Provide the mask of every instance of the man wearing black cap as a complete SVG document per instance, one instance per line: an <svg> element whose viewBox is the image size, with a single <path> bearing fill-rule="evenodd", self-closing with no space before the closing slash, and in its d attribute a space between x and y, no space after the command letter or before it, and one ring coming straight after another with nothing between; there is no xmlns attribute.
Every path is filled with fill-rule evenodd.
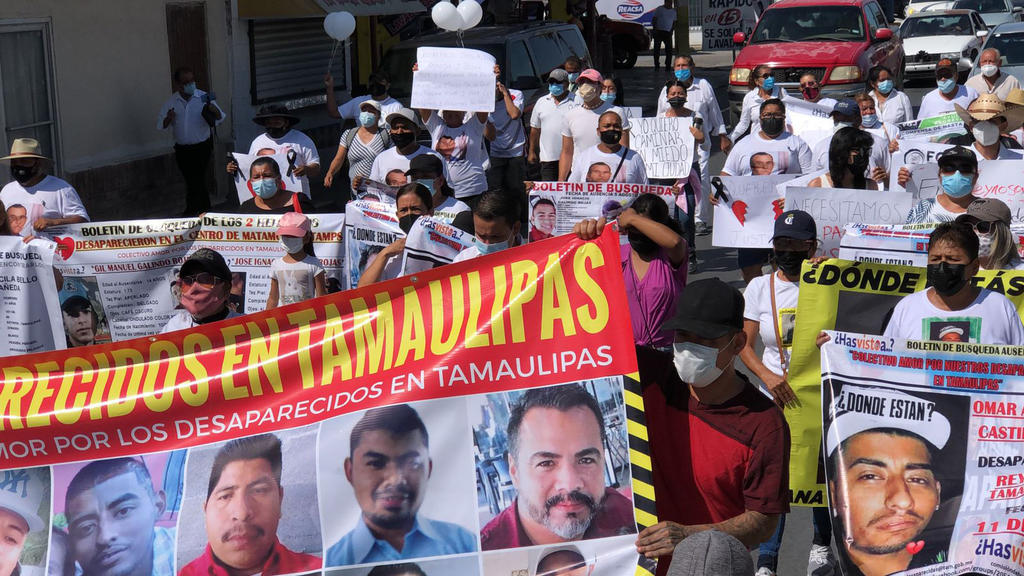
<svg viewBox="0 0 1024 576"><path fill-rule="evenodd" d="M212 249L202 248L191 255L180 268L178 284L181 290L180 302L183 309L170 318L161 333L171 332L242 315L229 309L228 305L231 287L232 274L222 255Z"/></svg>
<svg viewBox="0 0 1024 576"><path fill-rule="evenodd" d="M732 365L748 339L743 331L744 298L739 291L718 279L705 279L690 284L678 302L676 314L663 327L676 332L672 355L640 346L637 351L653 467L653 484L658 497L659 522L638 534L637 551L649 558L665 557L658 565L658 576L665 575L675 545L691 534L713 529L728 533L750 548L772 537L780 515L789 511L788 479L789 429L781 410Z"/></svg>
<svg viewBox="0 0 1024 576"><path fill-rule="evenodd" d="M911 224L934 222L950 222L966 212L968 207L977 197L973 195L973 189L978 177L978 161L974 151L960 146L956 146L940 153L937 158L940 189L934 197L923 199L912 208L906 219L906 223ZM904 178L900 178L901 184Z"/></svg>
<svg viewBox="0 0 1024 576"><path fill-rule="evenodd" d="M978 97L978 93L972 88L957 83L958 72L957 68L950 59L944 58L937 62L935 74L937 83L937 88L925 94L922 98L917 118L919 120L937 116L955 111L954 104L958 104L965 108Z"/></svg>
<svg viewBox="0 0 1024 576"><path fill-rule="evenodd" d="M301 120L296 116L290 113L286 106L279 105L262 106L252 121L265 127L265 131L252 141L248 154L254 157L260 150L269 149L286 155L288 162L288 170L291 175L300 177L302 185L302 193L311 198L309 178L317 178L320 174L320 159L315 143L305 134L292 128ZM239 167L232 159L227 168L229 173L234 174Z"/></svg>
<svg viewBox="0 0 1024 576"><path fill-rule="evenodd" d="M378 154L372 165L369 178L376 182L385 182L387 174L394 170L405 172L410 169L411 160L423 154L433 154L440 159L440 155L429 148L422 146L417 142L418 128L413 110L402 108L384 117L390 128L389 133L394 146ZM354 182L353 187L358 186L358 182Z"/></svg>

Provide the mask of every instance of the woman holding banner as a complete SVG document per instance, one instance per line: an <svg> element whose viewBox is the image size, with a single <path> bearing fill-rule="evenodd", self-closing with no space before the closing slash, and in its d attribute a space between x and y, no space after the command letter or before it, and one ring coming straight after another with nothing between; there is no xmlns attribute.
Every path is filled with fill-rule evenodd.
<svg viewBox="0 0 1024 576"><path fill-rule="evenodd" d="M866 172L871 156L871 152L874 140L870 134L860 129L852 127L844 127L834 134L830 142L828 159L828 172L810 181L807 187L839 188L865 190L878 190L878 183L866 177Z"/></svg>
<svg viewBox="0 0 1024 576"><path fill-rule="evenodd" d="M396 193L396 214L399 220L399 226L405 234L408 234L416 220L421 216L432 216L434 212L431 192L424 184L413 182L402 186ZM381 250L367 267L359 278L358 287L361 288L379 281L390 259L403 255L405 248L406 238L402 237L396 240Z"/></svg>
<svg viewBox="0 0 1024 576"><path fill-rule="evenodd" d="M894 75L890 69L882 65L876 65L870 69L868 73L867 88L869 95L874 99L880 118L884 123L893 125L915 119L912 106L909 96L905 93L896 89L893 81Z"/></svg>

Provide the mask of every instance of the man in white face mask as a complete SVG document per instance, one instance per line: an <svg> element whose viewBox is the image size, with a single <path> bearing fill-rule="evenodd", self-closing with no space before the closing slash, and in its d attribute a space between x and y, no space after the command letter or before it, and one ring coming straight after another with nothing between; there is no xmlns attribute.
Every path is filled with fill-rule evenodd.
<svg viewBox="0 0 1024 576"><path fill-rule="evenodd" d="M751 549L772 537L780 515L789 511L788 483L789 430L781 409L757 390L745 376L735 370L734 361L747 342L743 329L744 298L738 290L718 279L705 279L690 284L678 302L676 314L662 327L676 332L672 355L640 346L637 351L654 472L653 479L661 522L639 533L636 550L649 558L664 558L659 564L658 576L665 575L674 546L689 535L712 529L730 534Z"/></svg>
<svg viewBox="0 0 1024 576"><path fill-rule="evenodd" d="M972 88L979 94L993 94L1001 100L1005 101L1012 90L1020 88L1019 80L1015 77L1001 72L1000 67L1002 59L998 50L994 48L988 48L982 52L978 62L981 73L970 77L964 84L968 87Z"/></svg>
<svg viewBox="0 0 1024 576"><path fill-rule="evenodd" d="M971 134L955 139L952 143L971 147L981 161L1000 159L1022 159L1021 149L1008 149L1007 144L1018 146L1012 138L1000 136L1007 132L1008 125L1004 103L994 94L983 94L969 104L966 109L957 104L954 109L964 121Z"/></svg>

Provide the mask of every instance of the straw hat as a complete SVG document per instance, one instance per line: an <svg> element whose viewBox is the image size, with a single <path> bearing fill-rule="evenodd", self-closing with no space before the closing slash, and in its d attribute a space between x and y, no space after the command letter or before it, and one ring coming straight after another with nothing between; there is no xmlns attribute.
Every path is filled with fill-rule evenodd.
<svg viewBox="0 0 1024 576"><path fill-rule="evenodd" d="M41 154L41 146L37 140L30 138L17 138L12 144L10 155L0 158L0 161L7 161L19 158L36 158L45 160L49 160L49 158Z"/></svg>
<svg viewBox="0 0 1024 576"><path fill-rule="evenodd" d="M1005 101L1005 113L1008 124L1007 131L1011 132L1021 127L1024 122L1024 90L1020 89L1016 89L1009 92Z"/></svg>
<svg viewBox="0 0 1024 576"><path fill-rule="evenodd" d="M958 115L962 118L964 122L969 124L978 121L983 121L1004 115L1005 111L1004 103L996 95L987 93L979 96L965 109L960 104L953 104Z"/></svg>

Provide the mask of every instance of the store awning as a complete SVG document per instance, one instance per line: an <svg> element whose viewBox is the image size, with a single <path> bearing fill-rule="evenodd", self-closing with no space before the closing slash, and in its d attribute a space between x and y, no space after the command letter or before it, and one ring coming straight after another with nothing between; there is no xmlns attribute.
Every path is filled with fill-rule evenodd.
<svg viewBox="0 0 1024 576"><path fill-rule="evenodd" d="M323 17L326 13L325 9L313 0L238 0L238 17L244 19L296 18L313 17Z"/></svg>

